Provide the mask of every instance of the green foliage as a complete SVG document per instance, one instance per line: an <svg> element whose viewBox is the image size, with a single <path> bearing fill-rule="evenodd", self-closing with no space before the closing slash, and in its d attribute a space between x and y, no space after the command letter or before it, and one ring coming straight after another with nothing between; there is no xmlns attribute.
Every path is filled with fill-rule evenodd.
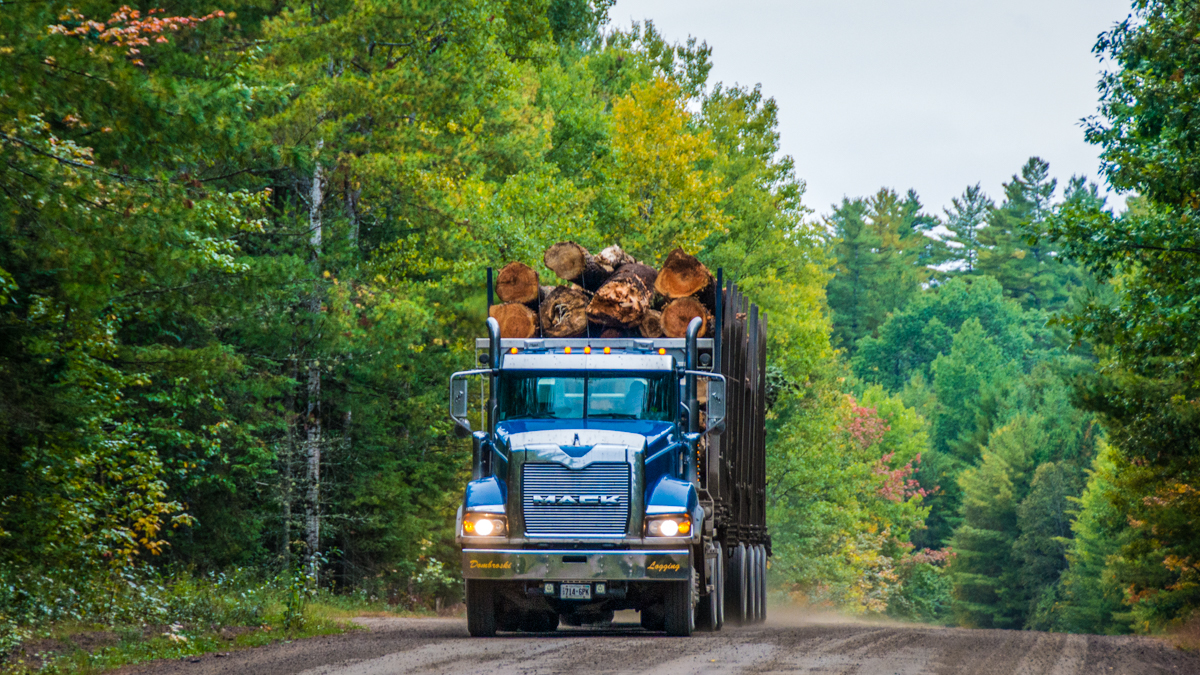
<svg viewBox="0 0 1200 675"><path fill-rule="evenodd" d="M1123 214L1115 215L1096 199L1076 199L1053 222L1048 234L1066 242L1067 256L1113 286L1113 297L1092 297L1065 321L1079 339L1093 343L1102 361L1094 374L1080 379L1079 396L1085 406L1098 413L1111 434L1116 472L1111 502L1129 525L1126 533L1108 531L1098 540L1123 544L1109 569L1124 590L1137 630L1148 630L1190 616L1200 605L1197 563L1200 559L1200 537L1194 516L1200 509L1196 464L1200 454L1200 393L1196 378L1200 323L1195 301L1200 295L1196 220L1200 190L1194 149L1200 126L1186 111L1195 95L1200 15L1192 3L1136 0L1133 15L1100 37L1094 51L1115 66L1100 79L1100 116L1088 120L1087 139L1100 147L1103 171L1114 189L1138 194ZM1090 608L1086 621L1108 629L1115 625L1106 606Z"/></svg>
<svg viewBox="0 0 1200 675"><path fill-rule="evenodd" d="M999 351L999 358L1008 363L1018 364L1021 369L1029 367L1034 347L1044 347L1049 336L1040 326L1039 316L1025 314L1018 305L1004 298L1000 284L991 278L953 279L916 297L912 302L890 316L880 327L877 336L863 337L851 362L856 375L866 381L880 384L897 393L918 373L928 382L933 379L932 364L940 354L949 354L954 337L968 320L976 320L983 332Z"/></svg>
<svg viewBox="0 0 1200 675"><path fill-rule="evenodd" d="M929 219L921 214L921 206L912 192L904 197L886 188L869 198L843 201L828 219L827 226L834 236L835 276L829 281L828 292L835 346L851 352L862 337L874 335L890 313L904 306L915 297L930 272L921 265L929 240L922 232Z"/></svg>
<svg viewBox="0 0 1200 675"><path fill-rule="evenodd" d="M1078 501L1078 511L1071 523L1073 537L1066 553L1068 567L1063 575L1060 590L1061 599L1055 628L1071 632L1101 634L1115 634L1129 631L1129 614L1123 603L1123 590L1115 575L1115 563L1128 539L1127 524L1115 506L1118 477L1114 458L1118 455L1113 447L1102 443L1089 473L1086 487Z"/></svg>

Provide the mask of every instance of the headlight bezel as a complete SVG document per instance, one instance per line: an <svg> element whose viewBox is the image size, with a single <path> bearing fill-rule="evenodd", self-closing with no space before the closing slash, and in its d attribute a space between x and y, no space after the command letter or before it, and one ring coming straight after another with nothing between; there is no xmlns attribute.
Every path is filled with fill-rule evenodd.
<svg viewBox="0 0 1200 675"><path fill-rule="evenodd" d="M693 524L690 514L684 513L673 513L669 514L658 514L645 517L644 525L644 534L645 538L662 539L691 539L693 535ZM674 529L673 533L666 533Z"/></svg>
<svg viewBox="0 0 1200 675"><path fill-rule="evenodd" d="M506 537L508 533L507 515L485 512L466 512L462 518L461 533L463 537L476 537L499 538ZM490 523L491 530L484 534L479 531L481 522Z"/></svg>

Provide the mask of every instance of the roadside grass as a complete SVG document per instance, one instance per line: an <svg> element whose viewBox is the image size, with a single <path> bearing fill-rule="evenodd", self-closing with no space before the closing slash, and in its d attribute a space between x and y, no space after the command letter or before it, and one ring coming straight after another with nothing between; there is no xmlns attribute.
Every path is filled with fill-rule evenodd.
<svg viewBox="0 0 1200 675"><path fill-rule="evenodd" d="M167 574L146 570L142 575L81 582L64 579L24 581L23 585L7 585L8 595L0 592L0 675L99 673L127 665L162 659L184 659L210 653L217 653L360 629L349 620L358 616L434 616L415 598L409 598L412 609L402 608L363 591L340 593L314 588L302 574L286 574L267 579L245 571L211 575L195 575L183 569Z"/></svg>

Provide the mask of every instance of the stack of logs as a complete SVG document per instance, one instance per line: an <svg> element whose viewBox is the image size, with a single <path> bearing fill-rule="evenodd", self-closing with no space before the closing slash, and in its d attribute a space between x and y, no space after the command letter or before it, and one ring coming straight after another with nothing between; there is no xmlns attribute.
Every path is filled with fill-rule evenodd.
<svg viewBox="0 0 1200 675"><path fill-rule="evenodd" d="M519 262L509 263L501 269L496 281L495 292L502 304L492 305L489 314L498 320L503 338L558 338L685 337L688 324L694 317L702 318L701 336L710 335L716 291L712 275L699 260L680 249L671 250L660 271L639 262L614 244L594 256L575 242L559 242L545 251L544 264L567 285L541 286L535 269Z"/></svg>

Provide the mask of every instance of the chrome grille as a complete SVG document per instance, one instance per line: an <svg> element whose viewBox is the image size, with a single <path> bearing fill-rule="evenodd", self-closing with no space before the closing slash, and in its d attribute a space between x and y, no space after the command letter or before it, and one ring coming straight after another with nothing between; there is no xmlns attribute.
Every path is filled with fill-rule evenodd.
<svg viewBox="0 0 1200 675"><path fill-rule="evenodd" d="M597 463L580 470L571 470L559 464L541 463L528 463L523 465L522 479L523 491L522 500L526 536L623 536L627 530L630 501L630 469L626 463ZM585 496L619 497L616 504L591 503L587 504L547 504L544 497Z"/></svg>

